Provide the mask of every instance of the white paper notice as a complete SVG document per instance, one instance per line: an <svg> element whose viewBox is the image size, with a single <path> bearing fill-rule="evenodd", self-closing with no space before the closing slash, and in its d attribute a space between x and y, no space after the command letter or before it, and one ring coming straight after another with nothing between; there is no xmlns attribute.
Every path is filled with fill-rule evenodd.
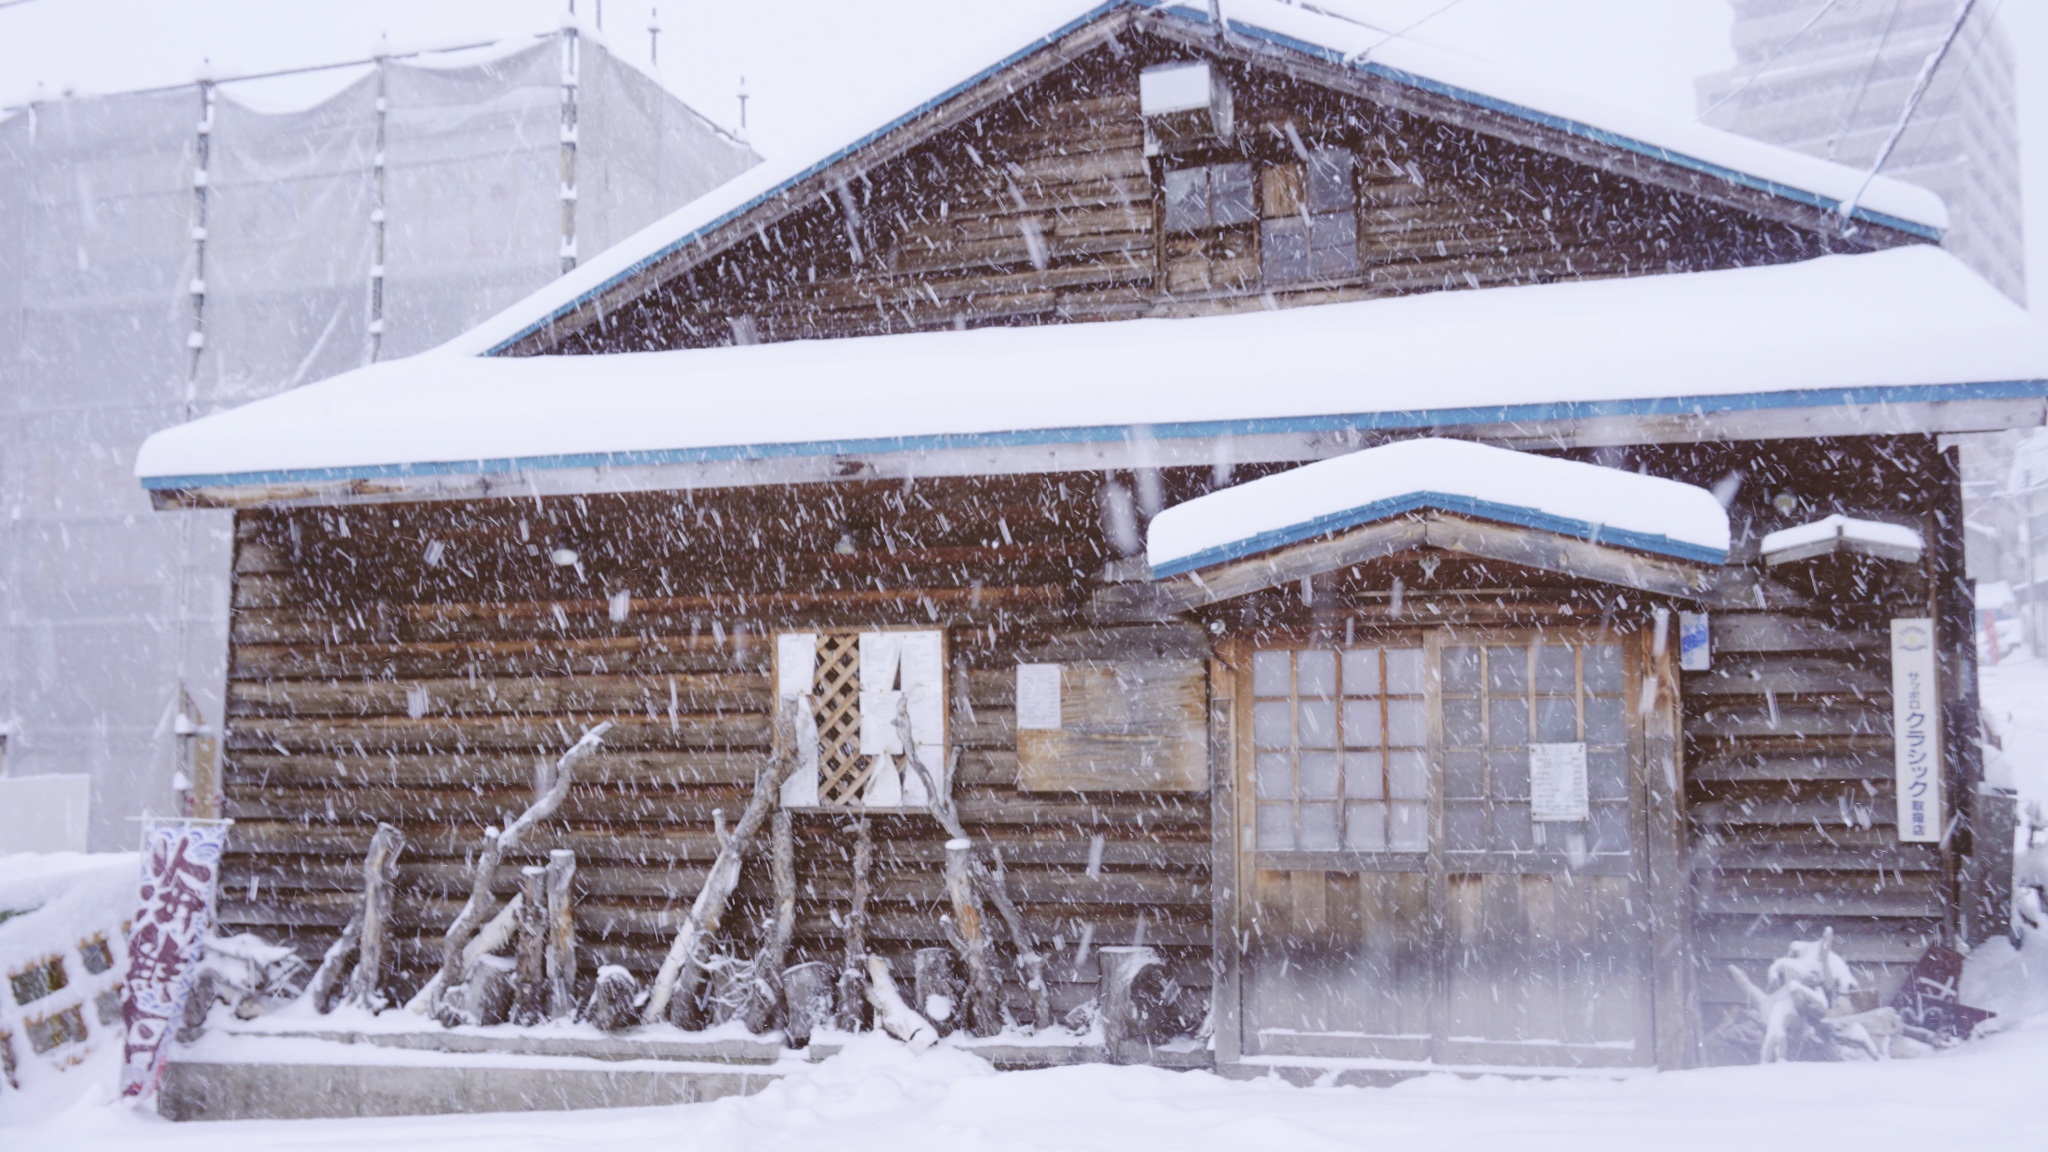
<svg viewBox="0 0 2048 1152"><path fill-rule="evenodd" d="M1586 747L1584 743L1530 744L1529 755L1533 822L1577 822L1589 819Z"/></svg>
<svg viewBox="0 0 2048 1152"><path fill-rule="evenodd" d="M1016 725L1019 730L1057 730L1062 727L1061 704L1061 664L1020 664L1017 668L1016 695Z"/></svg>
<svg viewBox="0 0 2048 1152"><path fill-rule="evenodd" d="M778 695L785 698L809 695L812 691L816 664L816 633L782 633L777 636L777 673Z"/></svg>
<svg viewBox="0 0 2048 1152"><path fill-rule="evenodd" d="M1940 842L1944 832L1941 754L1933 622L1926 618L1893 619L1891 642L1898 839L1909 842Z"/></svg>

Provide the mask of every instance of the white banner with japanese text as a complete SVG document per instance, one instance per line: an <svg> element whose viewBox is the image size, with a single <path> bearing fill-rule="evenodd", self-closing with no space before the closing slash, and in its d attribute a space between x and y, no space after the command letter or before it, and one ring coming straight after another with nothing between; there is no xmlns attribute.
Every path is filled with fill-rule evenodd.
<svg viewBox="0 0 2048 1152"><path fill-rule="evenodd" d="M1891 620L1891 645L1898 839L1910 842L1939 842L1943 837L1944 826L1940 740L1939 694L1937 687L1933 620L1925 618L1903 618Z"/></svg>
<svg viewBox="0 0 2048 1152"><path fill-rule="evenodd" d="M161 1075L170 1032L176 1027L198 970L202 940L211 922L229 821L166 819L145 824L141 881L128 946L127 974L121 998L125 1036L121 1095L131 1097L153 1091Z"/></svg>

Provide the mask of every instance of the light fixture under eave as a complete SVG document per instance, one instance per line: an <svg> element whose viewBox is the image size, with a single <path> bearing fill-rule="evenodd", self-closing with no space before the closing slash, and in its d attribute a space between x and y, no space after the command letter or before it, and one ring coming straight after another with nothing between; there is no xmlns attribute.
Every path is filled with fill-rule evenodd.
<svg viewBox="0 0 2048 1152"><path fill-rule="evenodd" d="M549 559L555 566L566 568L574 566L580 561L580 553L573 548L565 546L558 546L549 551Z"/></svg>

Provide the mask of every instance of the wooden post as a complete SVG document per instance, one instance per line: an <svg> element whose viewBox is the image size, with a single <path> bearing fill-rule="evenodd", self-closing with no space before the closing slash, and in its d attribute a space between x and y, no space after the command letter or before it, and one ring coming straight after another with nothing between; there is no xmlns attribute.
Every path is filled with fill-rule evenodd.
<svg viewBox="0 0 2048 1152"><path fill-rule="evenodd" d="M1026 988L1032 999L1035 1026L1041 1029L1051 1028L1053 1022L1048 991L1044 977L1044 960L1016 905L1009 895L1004 876L992 873L978 857L970 854L968 863L971 879L994 905L1012 940L1017 965L1024 972ZM925 785L933 816L952 839L968 840L949 791L940 791L929 770L917 755L906 704L899 701L897 724L899 740L906 750L906 759Z"/></svg>
<svg viewBox="0 0 2048 1152"><path fill-rule="evenodd" d="M591 996L581 1016L604 1032L617 1032L632 1027L638 1020L635 1003L640 993L639 984L626 968L614 965L603 965L597 971Z"/></svg>
<svg viewBox="0 0 2048 1152"><path fill-rule="evenodd" d="M906 1043L914 1051L921 1051L937 1042L938 1034L923 1016L904 1002L894 982L888 960L879 956L869 956L866 961L869 977L867 993L878 1027Z"/></svg>
<svg viewBox="0 0 2048 1152"><path fill-rule="evenodd" d="M393 875L397 857L404 844L404 834L395 826L387 823L378 825L364 863L364 891L361 912L358 959L347 986L346 1001L379 1012L387 1003L381 991L387 930L389 925Z"/></svg>
<svg viewBox="0 0 2048 1152"><path fill-rule="evenodd" d="M1231 659L1215 659L1210 662L1209 742L1211 817L1212 980L1210 1008L1217 1065L1236 1063L1242 1053L1242 1021L1237 896L1240 849L1236 806L1237 800L1234 716L1236 673Z"/></svg>
<svg viewBox="0 0 2048 1152"><path fill-rule="evenodd" d="M1642 655L1645 683L1640 690L1643 716L1647 858L1646 881L1652 993L1652 1032L1659 1068L1684 1068L1694 1063L1692 1015L1695 1009L1690 993L1690 878L1685 863L1680 681L1672 653L1677 631L1666 609L1658 608L1666 623L1644 635Z"/></svg>
<svg viewBox="0 0 2048 1152"><path fill-rule="evenodd" d="M856 821L850 906L845 926L845 949L838 990L838 1023L842 1031L856 1032L861 1030L866 982L866 936L868 891L873 852L872 836L868 820L863 817Z"/></svg>
<svg viewBox="0 0 2048 1152"><path fill-rule="evenodd" d="M1141 1056L1131 1050L1132 1044L1147 1039L1144 1022L1131 990L1140 971L1161 962L1155 951L1147 946L1116 946L1099 948L1097 953L1101 972L1100 1010L1107 1058L1110 1063L1128 1063Z"/></svg>
<svg viewBox="0 0 2048 1152"><path fill-rule="evenodd" d="M745 1023L750 1032L758 1034L766 1031L770 1025L779 996L779 984L794 926L796 893L792 816L786 809L777 809L771 827L771 874L775 899L775 918L755 964L755 990L749 1000Z"/></svg>
<svg viewBox="0 0 2048 1152"><path fill-rule="evenodd" d="M527 831L558 809L573 782L573 768L576 762L596 749L613 724L607 721L590 728L558 761L551 786L522 816L509 824L503 832L486 827L484 842L473 878L469 897L444 936L442 966L407 1004L407 1010L426 1015L440 990L460 981L464 973L466 945L485 922L493 901L491 889L503 852L515 846Z"/></svg>
<svg viewBox="0 0 2048 1152"><path fill-rule="evenodd" d="M779 976L785 1003L785 1042L792 1047L806 1047L815 1031L832 1024L835 1011L834 1000L834 984L831 965L824 961L814 961L789 967Z"/></svg>
<svg viewBox="0 0 2048 1152"><path fill-rule="evenodd" d="M577 943L573 899L573 884L576 868L575 852L567 849L551 850L546 870L547 934L545 965L548 989L547 1014L552 1020L569 1016L575 1012L575 984L577 973Z"/></svg>
<svg viewBox="0 0 2048 1152"><path fill-rule="evenodd" d="M914 1007L931 1022L941 1035L948 1034L957 1027L964 1007L961 982L955 969L955 952L947 947L928 947L916 950L913 959L913 987Z"/></svg>
<svg viewBox="0 0 2048 1152"><path fill-rule="evenodd" d="M516 952L516 985L511 1017L513 1023L523 1026L539 1024L547 1018L551 990L547 976L547 948L550 931L546 890L547 870L540 866L526 866L521 869L521 901Z"/></svg>
<svg viewBox="0 0 2048 1152"><path fill-rule="evenodd" d="M352 915L334 944L327 950L319 967L307 985L305 996L318 1013L325 1014L330 1012L336 1000L336 992L349 957L358 945L363 921L362 909L358 908Z"/></svg>
<svg viewBox="0 0 2048 1152"><path fill-rule="evenodd" d="M988 1036L1000 1031L1002 1026L999 991L988 960L982 909L970 877L971 841L955 838L945 845L945 879L968 979L967 1027L977 1036Z"/></svg>
<svg viewBox="0 0 2048 1152"><path fill-rule="evenodd" d="M742 816L723 843L704 884L673 941L658 974L643 1015L645 1022L655 1023L667 1018L672 1004L682 1007L693 1003L702 973L702 960L738 880L744 852L779 800L780 787L796 765L793 702L775 713L776 736L774 753L756 774L753 793Z"/></svg>

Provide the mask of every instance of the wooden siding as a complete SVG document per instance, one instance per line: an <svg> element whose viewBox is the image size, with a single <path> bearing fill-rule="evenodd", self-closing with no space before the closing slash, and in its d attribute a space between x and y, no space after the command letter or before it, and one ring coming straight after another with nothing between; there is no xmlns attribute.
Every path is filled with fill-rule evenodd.
<svg viewBox="0 0 2048 1152"><path fill-rule="evenodd" d="M1744 1001L1726 970L1732 963L1756 978L1790 943L1834 928L1837 950L1888 999L1925 946L1956 929L1952 846L1898 842L1896 825L1888 621L1895 616L1934 615L1934 556L1961 533L1960 520L1943 514L1953 475L1929 437L1791 445L1742 453L1745 478L1731 516L1737 533L1733 558L1753 562L1762 534L1832 512L1914 524L1930 543L1928 562L1916 567L1871 560L1802 562L1772 569L1755 605L1711 614L1712 671L1683 674L1686 804L1689 826L1695 957L1703 1058L1711 1062L1754 1060L1754 1052L1727 1040L1720 1030ZM1737 467L1734 452L1718 447L1665 454L1666 461L1691 456L1684 469L1698 483ZM1959 761L1951 741L1946 769L1954 812L1956 781L1973 777L1974 764ZM1944 652L1945 693L1959 693ZM1782 495L1796 502L1788 513L1771 506Z"/></svg>
<svg viewBox="0 0 2048 1152"><path fill-rule="evenodd" d="M433 962L439 934L459 905L480 831L530 801L535 771L601 718L616 725L555 819L499 871L501 897L552 847L575 849L585 984L600 961L650 974L716 854L712 810L739 811L754 768L768 752L773 628L905 623L949 628L959 813L971 834L998 849L1033 930L1062 945L1051 968L1062 1011L1093 992L1094 960L1074 965L1084 931L1095 947L1143 940L1163 948L1186 986L1209 983L1209 802L1202 794L1020 792L1011 717L1018 659L1153 659L1206 656L1206 641L1184 629L1071 630L1075 597L1107 556L1092 517L1095 488L1037 479L946 485L853 485L795 490L241 514L238 518L225 813L237 820L224 878L222 923L282 938L314 957L345 921L375 823L399 824L408 840L397 870L394 994L411 991ZM928 817L876 817L877 873L868 937L889 954L940 943L942 834ZM840 817L799 818L797 959L837 959L850 882L850 841ZM767 869L748 867L726 932L748 954L769 902ZM545 555L557 543L578 548L580 566L559 569ZM625 621L612 619L612 593L632 595ZM1103 837L1100 876L1086 875L1096 835ZM834 550L843 532L860 541L851 557Z"/></svg>
<svg viewBox="0 0 2048 1152"><path fill-rule="evenodd" d="M1076 59L1015 80L1017 91L948 123L919 123L916 140L875 159L856 158L660 265L596 304L519 343L515 353L600 353L942 329L1206 313L1431 291L1744 266L1893 244L1906 238L1873 228L1845 236L1819 216L1796 223L1745 210L1730 184L1693 180L1680 189L1636 178L1581 147L1546 151L1467 121L1425 114L1253 60L1216 61L1237 97L1235 138L1168 156L1147 158L1136 83L1145 65L1190 56L1188 46L1140 31L1085 49ZM1197 233L1166 233L1159 192L1167 168L1239 160L1268 175L1297 170L1306 149L1334 146L1356 157L1357 271L1307 282L1275 283L1263 278L1257 223Z"/></svg>
<svg viewBox="0 0 2048 1152"><path fill-rule="evenodd" d="M600 718L618 725L555 822L500 874L501 896L552 846L576 849L585 979L600 960L648 973L715 854L712 810L735 811L769 741L771 634L780 628L901 624L948 629L959 812L973 834L1000 848L1028 920L1056 948L1055 1001L1064 1008L1093 993L1094 965L1073 963L1084 931L1096 947L1144 938L1166 949L1185 985L1207 987L1213 958L1233 999L1271 993L1241 969L1276 947L1305 963L1340 936L1397 985L1413 977L1413 947L1375 918L1415 911L1397 873L1352 872L1302 860L1238 857L1241 793L1022 791L1012 712L1016 662L1230 661L1229 645L1305 635L1334 643L1392 628L1595 628L1640 635L1662 598L1471 556L1408 553L1242 596L1161 624L1089 624L1116 551L1098 525L1105 477L1064 475L239 513L225 779L227 814L237 818L223 894L223 921L320 952L343 923L375 823L399 823L409 844L398 868L394 994L417 983L454 908L481 828L525 807L537 768ZM1748 1058L1712 1037L1735 1001L1727 964L1757 973L1791 941L1833 926L1843 954L1888 987L1927 942L1955 931L1955 844L1899 845L1894 834L1885 622L1893 615L1955 614L1953 464L1923 437L1587 451L1581 458L1733 490L1734 563L1752 565L1763 533L1835 511L1918 523L1931 543L1926 566L1827 562L1769 570L1750 602L1713 611L1714 670L1682 677L1681 795L1648 780L1647 872L1604 877L1640 887L1682 858L1690 880L1652 892L1650 976L1660 1062L1701 1039L1707 1060ZM939 942L941 833L928 819L876 818L879 872L870 935L889 953ZM836 959L849 882L847 834L835 818L800 819L797 959ZM1557 963L1582 955L1571 908L1527 878L1464 890L1466 922L1447 904L1422 913L1428 933L1550 924ZM1972 781L1958 636L1944 635L1952 798ZM1212 774L1233 764L1242 697L1213 683L1207 723ZM764 870L749 869L727 932L747 952L768 904ZM1212 485L1205 468L1164 473L1169 504ZM1672 725L1661 719L1639 736L1643 764L1663 763ZM1086 875L1095 836L1103 837L1100 877ZM547 561L557 545L579 552L573 568ZM1405 1034L1400 1004L1372 1006ZM1430 985L1439 1007L1455 984Z"/></svg>

